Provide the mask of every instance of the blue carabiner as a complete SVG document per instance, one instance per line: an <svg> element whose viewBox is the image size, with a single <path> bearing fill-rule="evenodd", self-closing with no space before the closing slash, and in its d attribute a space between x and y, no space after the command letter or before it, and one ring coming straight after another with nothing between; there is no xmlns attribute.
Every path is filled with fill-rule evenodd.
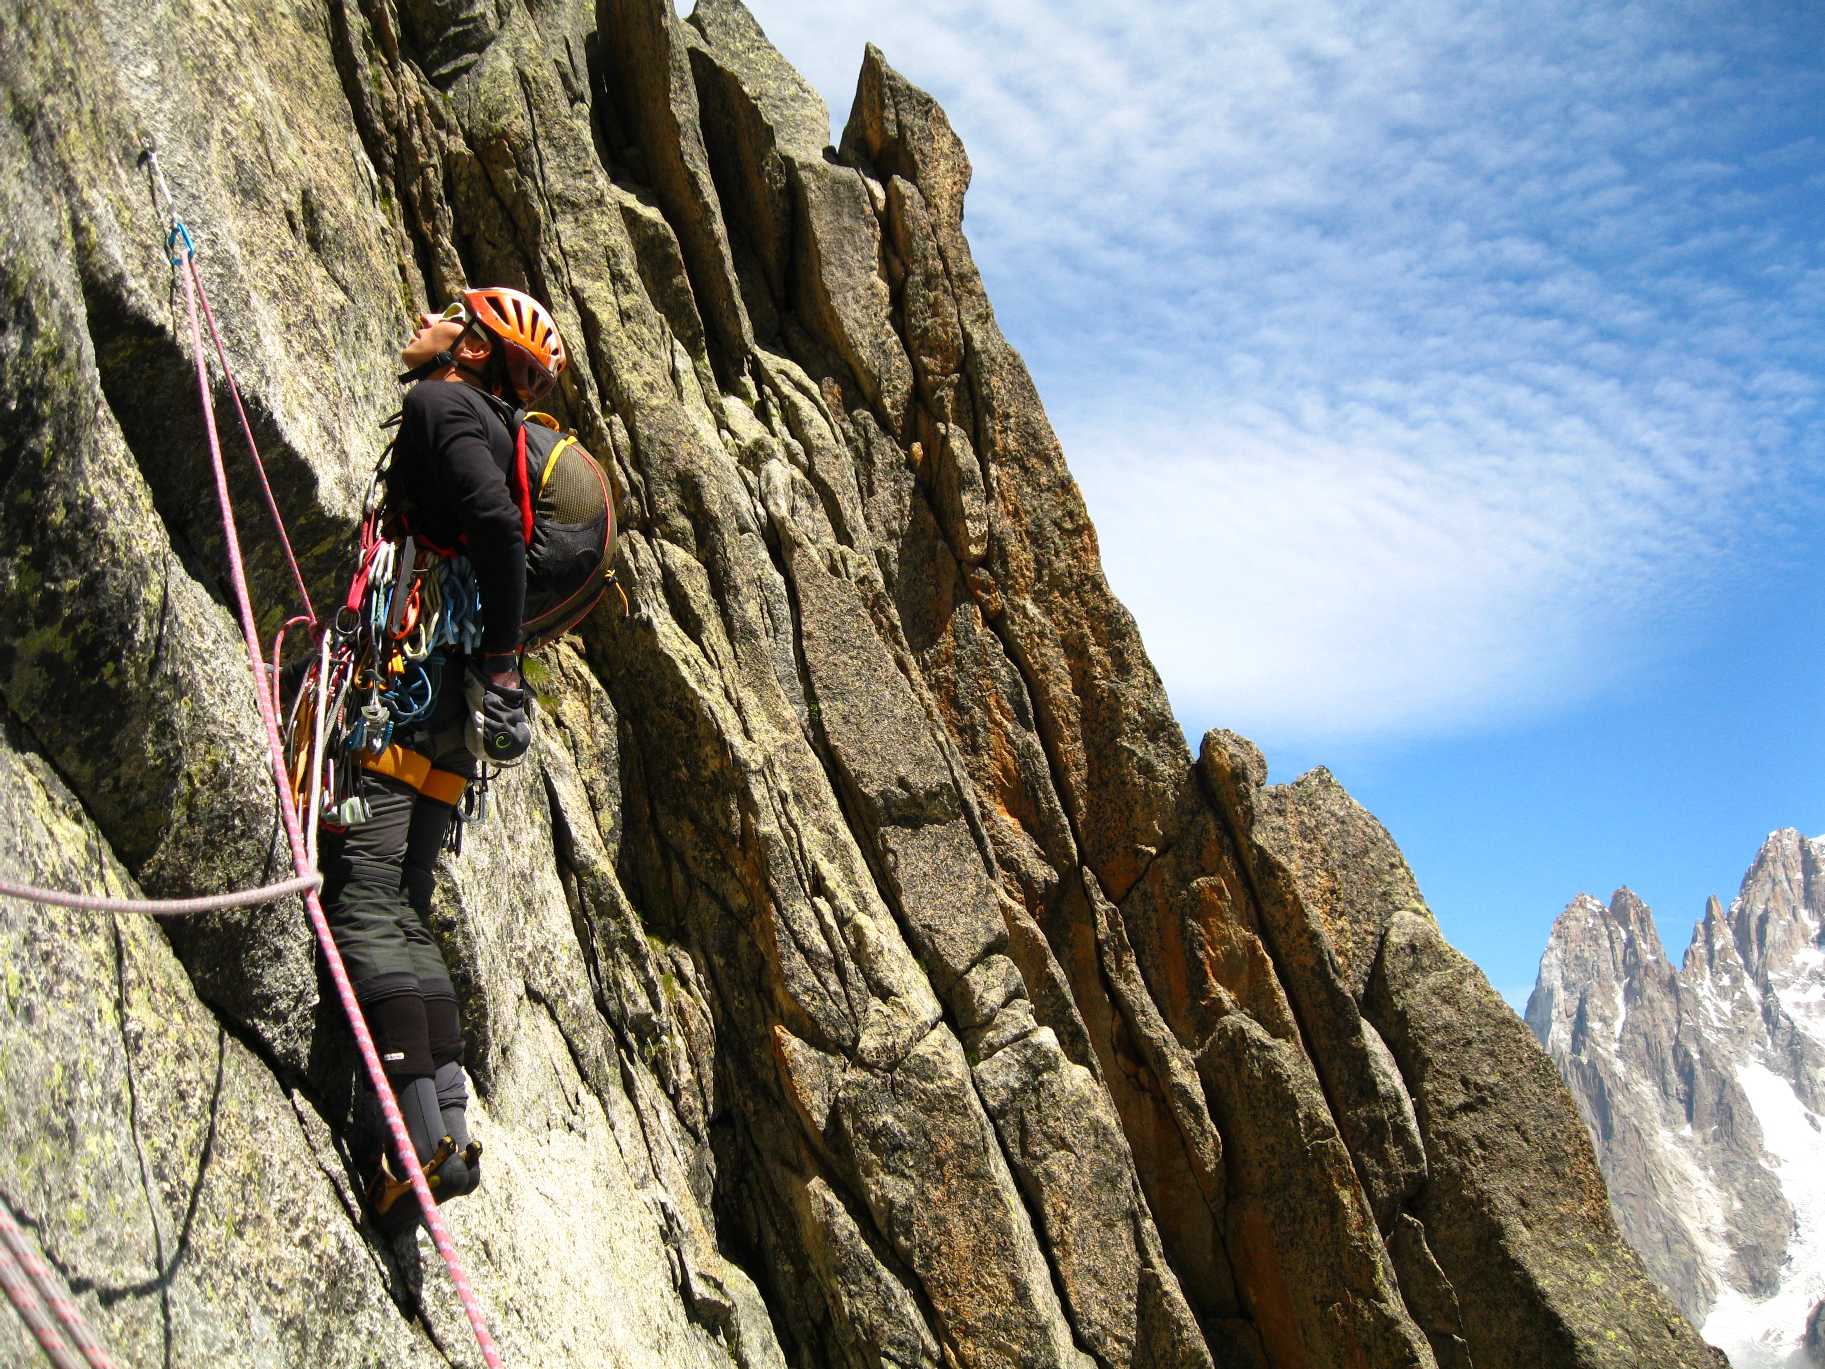
<svg viewBox="0 0 1825 1369"><path fill-rule="evenodd" d="M437 686L423 665L414 664L408 675L403 675L383 697L397 723L406 724L419 720L429 713L436 699Z"/></svg>
<svg viewBox="0 0 1825 1369"><path fill-rule="evenodd" d="M174 226L167 240L168 251L173 250L181 236L184 246L185 252L192 260L197 255L193 240L185 224L180 220L174 220ZM183 264L185 258L174 254L171 259L172 266L178 266Z"/></svg>

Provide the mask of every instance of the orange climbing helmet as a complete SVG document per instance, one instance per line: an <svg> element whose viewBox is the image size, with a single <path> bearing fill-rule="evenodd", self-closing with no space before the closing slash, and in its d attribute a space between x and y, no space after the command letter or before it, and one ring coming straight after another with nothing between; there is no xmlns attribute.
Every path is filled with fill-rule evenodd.
<svg viewBox="0 0 1825 1369"><path fill-rule="evenodd" d="M550 391L569 361L562 340L548 310L533 297L516 289L498 286L464 290L463 297L471 322L481 326L500 343L506 374L523 404L531 405Z"/></svg>

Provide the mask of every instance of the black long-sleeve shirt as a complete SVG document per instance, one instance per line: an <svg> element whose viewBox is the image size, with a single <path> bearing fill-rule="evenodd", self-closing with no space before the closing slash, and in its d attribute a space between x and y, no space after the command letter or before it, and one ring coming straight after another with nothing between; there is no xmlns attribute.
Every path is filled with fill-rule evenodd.
<svg viewBox="0 0 1825 1369"><path fill-rule="evenodd" d="M423 380L408 392L388 478L390 497L405 509L412 530L444 548L461 548L472 564L482 600L484 627L481 650L484 654L509 653L518 647L525 598L526 568L522 513L509 484L515 457L514 441L501 408L480 390L463 383Z"/></svg>

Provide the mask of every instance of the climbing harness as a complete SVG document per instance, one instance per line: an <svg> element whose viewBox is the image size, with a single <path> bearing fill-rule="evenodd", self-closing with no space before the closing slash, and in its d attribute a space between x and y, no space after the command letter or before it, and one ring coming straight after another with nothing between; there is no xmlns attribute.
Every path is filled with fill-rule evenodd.
<svg viewBox="0 0 1825 1369"><path fill-rule="evenodd" d="M431 768L430 760L397 740L433 715L451 655L479 650L483 628L479 583L466 557L443 554L409 533L389 536L398 521L388 517L380 491L392 450L390 444L374 471L365 495L350 586L316 658L308 666L287 715L286 738L291 794L312 823L345 829L368 820L368 806L358 790L363 770L399 778L421 793L452 806L464 795L468 777ZM485 769L474 781L485 789L489 776Z"/></svg>
<svg viewBox="0 0 1825 1369"><path fill-rule="evenodd" d="M429 759L400 745L413 726L431 718L450 656L479 652L484 627L478 578L461 548L439 547L414 530L408 511L390 508L383 492L397 438L382 451L364 496L349 587L320 657L309 666L287 716L287 753L292 797L310 817L312 854L318 824L344 829L368 820L368 807L358 788L361 771L376 772L402 780L420 793L459 808L446 843L460 853L465 826L486 819L488 787L497 770L484 764L474 779L431 769ZM615 581L613 558L615 525L609 479L591 455L549 415L537 412L512 415L516 451L508 482L520 510L527 557L526 611L521 625L522 651L554 639L580 622Z"/></svg>

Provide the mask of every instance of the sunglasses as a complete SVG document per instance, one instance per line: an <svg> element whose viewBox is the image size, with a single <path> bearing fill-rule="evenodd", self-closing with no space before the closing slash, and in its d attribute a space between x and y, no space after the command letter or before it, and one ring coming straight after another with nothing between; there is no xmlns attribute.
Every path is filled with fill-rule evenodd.
<svg viewBox="0 0 1825 1369"><path fill-rule="evenodd" d="M419 315L419 327L430 327L442 323L454 321L468 323L468 315L465 303L458 301L449 305L439 314L426 312Z"/></svg>

